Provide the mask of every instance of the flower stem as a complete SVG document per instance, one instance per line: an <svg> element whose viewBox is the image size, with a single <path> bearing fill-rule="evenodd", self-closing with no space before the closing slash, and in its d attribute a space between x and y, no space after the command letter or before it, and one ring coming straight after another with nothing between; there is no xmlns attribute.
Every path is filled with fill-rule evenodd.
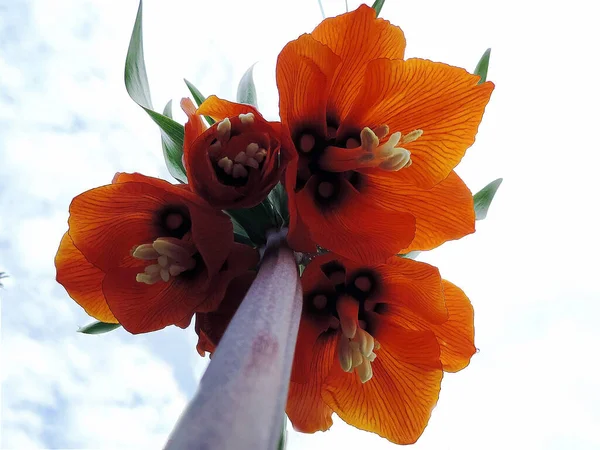
<svg viewBox="0 0 600 450"><path fill-rule="evenodd" d="M270 450L276 449L281 435L292 364L302 305L302 292L293 252L285 244L285 233L275 232L268 236L266 250L256 279L249 290L221 340L197 392L180 418L166 445L165 450L182 450L201 449L220 450L241 448Z"/></svg>

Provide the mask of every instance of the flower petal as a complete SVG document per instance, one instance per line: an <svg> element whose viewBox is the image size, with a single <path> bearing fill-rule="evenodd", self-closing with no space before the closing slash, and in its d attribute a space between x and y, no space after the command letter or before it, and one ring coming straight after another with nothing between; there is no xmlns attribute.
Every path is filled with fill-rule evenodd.
<svg viewBox="0 0 600 450"><path fill-rule="evenodd" d="M323 392L323 399L343 420L351 425L361 429L374 432L397 444L412 444L419 438L427 424L432 410L437 402L443 373L439 357L439 347L433 333L410 331L387 324L382 323L374 336L381 343L381 347L377 352L377 357L372 364L373 376L370 380L363 384L356 373L346 373L341 370L332 370L324 385Z"/></svg>
<svg viewBox="0 0 600 450"><path fill-rule="evenodd" d="M335 364L335 353L338 333L321 336L314 345L309 381L305 383L290 382L286 412L295 430L306 433L313 433L320 430L324 431L330 428L332 424L332 409L323 401L321 394L322 382L328 374L332 365Z"/></svg>
<svg viewBox="0 0 600 450"><path fill-rule="evenodd" d="M403 31L385 20L376 18L375 10L365 5L361 5L357 10L332 18L324 20L312 33L313 37L327 46L337 55L341 58L341 62L334 76L327 111L334 114L338 121L346 116L363 83L366 66L369 61L380 58L403 59L406 43Z"/></svg>
<svg viewBox="0 0 600 450"><path fill-rule="evenodd" d="M276 71L277 86L280 94L279 110L282 123L290 131L291 137L298 140L297 134L309 127L311 132L320 134L324 138L326 134L326 108L329 89L333 74L339 62L339 58L328 48L306 34L287 44L278 56Z"/></svg>
<svg viewBox="0 0 600 450"><path fill-rule="evenodd" d="M144 271L142 267L132 267L128 268L118 267L107 272L102 287L107 302L111 310L125 329L134 334L156 331L167 326L190 320L197 308L209 295L206 290L206 272L189 278L182 278L183 274L166 283L161 281L151 285L136 281L136 274Z"/></svg>
<svg viewBox="0 0 600 450"><path fill-rule="evenodd" d="M448 321L448 313L443 290L441 277L437 268L428 264L406 258L393 257L388 260L386 264L375 267L375 271L379 274L383 286L381 296L376 299L376 303L384 303L387 309L399 305L403 305L430 322L439 324Z"/></svg>
<svg viewBox="0 0 600 450"><path fill-rule="evenodd" d="M430 250L450 240L459 239L475 231L475 216L472 193L456 173L452 172L441 182L429 190L420 189L410 182L410 178L405 174L404 169L399 172L387 172L372 170L365 172L366 183L361 192L371 197L375 203L385 208L398 209L411 213L416 219L416 231L414 240L400 253L405 253L415 250Z"/></svg>
<svg viewBox="0 0 600 450"><path fill-rule="evenodd" d="M407 247L414 237L415 219L409 212L387 210L374 205L370 197L360 194L345 180L340 181L339 204L329 207L321 207L315 204L315 192L318 181L316 177L312 177L304 188L296 196L298 212L308 227L312 240L321 246L340 255L366 263L380 262L397 253L399 249Z"/></svg>
<svg viewBox="0 0 600 450"><path fill-rule="evenodd" d="M104 278L104 272L88 262L81 252L74 245L68 233L65 233L62 239L57 253L55 259L55 264L57 272L56 279L66 289L69 296L85 309L89 315L100 321L108 323L119 323L108 307L102 289L102 282Z"/></svg>
<svg viewBox="0 0 600 450"><path fill-rule="evenodd" d="M440 358L445 372L457 372L468 366L471 358L476 351L474 344L474 317L473 308L469 300L462 290L448 281L443 280L445 301L448 311L448 321L438 325L432 324L414 312L401 305L393 305L381 316L381 320L387 320L405 328L416 330L430 330L434 332L440 346Z"/></svg>
<svg viewBox="0 0 600 450"><path fill-rule="evenodd" d="M443 180L460 161L468 148L474 143L477 130L494 86L491 82L478 84L480 78L463 69L427 60L411 59L404 61L380 59L369 63L362 88L343 124L343 128L359 129L387 124L392 132L400 132L404 135L418 129L423 130L423 136L403 146L410 151L413 164L405 170L412 181L423 188L428 188Z"/></svg>
<svg viewBox="0 0 600 450"><path fill-rule="evenodd" d="M247 104L236 103L222 99L214 95L211 95L202 103L196 111L196 115L205 115L209 116L218 122L219 121L242 114L252 113L257 117L263 118L262 116L255 107Z"/></svg>
<svg viewBox="0 0 600 450"><path fill-rule="evenodd" d="M289 164L284 174L285 180L285 184L288 200L289 222L289 230L287 238L288 245L294 250L298 252L311 253L316 253L317 249L316 245L310 237L308 228L297 211L296 196L294 192L298 162L298 158L294 158Z"/></svg>

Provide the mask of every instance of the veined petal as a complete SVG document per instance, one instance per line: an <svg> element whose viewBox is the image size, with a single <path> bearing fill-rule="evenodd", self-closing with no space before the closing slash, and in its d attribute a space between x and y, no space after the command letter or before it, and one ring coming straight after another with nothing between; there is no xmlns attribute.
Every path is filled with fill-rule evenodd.
<svg viewBox="0 0 600 450"><path fill-rule="evenodd" d="M411 152L412 166L403 169L412 182L423 188L429 188L443 180L460 161L468 148L474 143L477 130L494 86L491 82L478 84L480 78L460 68L420 59L398 60L379 59L369 63L360 92L343 124L343 129L359 129L387 124L391 132L400 132L404 135L418 129L424 131L420 138L403 146Z"/></svg>
<svg viewBox="0 0 600 450"><path fill-rule="evenodd" d="M316 177L312 177L304 188L296 196L298 212L308 227L312 240L321 246L342 256L367 263L380 262L397 253L399 247L404 248L409 245L414 236L415 224L414 216L406 212L388 210L374 205L369 197L358 193L348 181L340 179L339 186L338 204L326 207L320 207L315 202L315 194L318 182Z"/></svg>
<svg viewBox="0 0 600 450"><path fill-rule="evenodd" d="M328 106L328 112L335 114L335 119L339 120L344 118L350 109L355 98L363 83L366 66L369 61L380 58L403 59L406 43L404 34L400 28L392 25L387 21L376 17L375 11L366 5L362 5L354 11L332 18L324 20L311 34L315 39L324 44L340 57L341 62L334 76Z"/></svg>
<svg viewBox="0 0 600 450"><path fill-rule="evenodd" d="M137 273L143 272L143 266L128 268L118 267L107 272L102 285L103 291L110 308L124 328L131 333L135 334L155 331L170 325L189 321L198 307L210 293L207 293L207 279L206 272L196 274L180 275L169 282L160 282L150 285L136 281Z"/></svg>
<svg viewBox="0 0 600 450"><path fill-rule="evenodd" d="M328 374L332 366L336 361L335 353L336 349L338 333L324 335L317 340L314 346L309 380L305 383L290 382L286 412L294 428L298 431L306 433L313 433L320 430L324 431L330 428L332 424L332 410L323 400L321 396L322 382Z"/></svg>
<svg viewBox="0 0 600 450"><path fill-rule="evenodd" d="M406 258L392 257L384 264L377 266L375 270L381 278L382 286L381 297L376 301L385 303L386 310L396 305L404 305L430 322L439 324L448 321L448 313L443 290L441 277L437 268L428 264Z"/></svg>
<svg viewBox="0 0 600 450"><path fill-rule="evenodd" d="M280 53L277 61L276 72L277 85L280 96L279 106L281 121L290 131L291 137L298 140L297 134L305 128L309 128L325 137L326 133L326 108L329 89L335 69L339 63L339 58L327 47L317 41L309 35L305 34L296 40L287 44Z"/></svg>
<svg viewBox="0 0 600 450"><path fill-rule="evenodd" d="M68 233L65 233L62 239L57 253L55 259L55 264L57 272L56 279L66 289L69 296L79 304L91 316L100 321L108 323L119 323L108 307L102 289L102 282L104 278L104 272L88 262L81 252L74 245Z"/></svg>
<svg viewBox="0 0 600 450"><path fill-rule="evenodd" d="M302 218L298 213L297 207L296 196L294 190L296 182L296 176L298 164L297 157L291 160L284 174L285 180L285 184L288 200L288 208L290 217L289 222L289 230L287 238L288 245L294 250L298 252L313 253L317 251L316 243L314 243L310 237L308 228Z"/></svg>
<svg viewBox="0 0 600 450"><path fill-rule="evenodd" d="M324 383L323 400L347 423L361 429L374 432L397 444L412 444L419 438L427 424L432 410L437 403L443 371L439 359L439 346L432 332L409 331L392 325L382 323L374 336L381 343L381 347L377 352L377 358L372 362L373 377L363 385L356 373L346 373L341 370L332 370Z"/></svg>
<svg viewBox="0 0 600 450"><path fill-rule="evenodd" d="M440 358L445 372L458 372L467 366L476 350L474 343L474 317L473 308L468 298L460 288L443 279L445 303L448 310L448 320L440 324L433 324L414 312L399 304L390 305L385 314L381 316L382 320L390 321L397 325L408 329L419 330L430 330L434 332L440 346Z"/></svg>
<svg viewBox="0 0 600 450"><path fill-rule="evenodd" d="M251 113L258 117L262 117L262 116L255 107L247 104L236 103L222 99L214 95L211 95L202 103L196 111L196 115L205 115L209 116L218 122L227 118L244 114Z"/></svg>
<svg viewBox="0 0 600 450"><path fill-rule="evenodd" d="M418 187L411 183L410 177L402 170L398 172L387 172L375 170L364 171L366 181L361 192L371 197L375 203L385 208L398 209L411 213L416 219L416 231L414 240L400 253L405 253L415 250L430 250L450 240L459 239L475 231L475 215L472 195L469 189L456 173L452 171L445 179L435 186L427 190Z"/></svg>

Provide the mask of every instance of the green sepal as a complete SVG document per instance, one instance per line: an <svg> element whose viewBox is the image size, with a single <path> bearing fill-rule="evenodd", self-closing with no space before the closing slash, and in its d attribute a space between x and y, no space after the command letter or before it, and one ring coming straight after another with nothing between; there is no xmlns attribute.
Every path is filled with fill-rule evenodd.
<svg viewBox="0 0 600 450"><path fill-rule="evenodd" d="M493 181L487 185L473 196L476 220L481 220L486 218L488 210L493 199L503 180L504 179L500 178Z"/></svg>
<svg viewBox="0 0 600 450"><path fill-rule="evenodd" d="M201 93L191 82L186 79L184 79L184 81L196 103L197 106L199 107L206 99ZM209 125L213 125L216 121L209 116L203 116Z"/></svg>
<svg viewBox="0 0 600 450"><path fill-rule="evenodd" d="M166 115L158 113L153 110L144 59L143 44L142 19L143 1L140 0L135 22L130 41L125 64L124 77L126 89L131 98L148 113L155 123L160 127L166 164L171 175L180 181L186 180L185 170L182 162L184 127Z"/></svg>
<svg viewBox="0 0 600 450"><path fill-rule="evenodd" d="M244 74L241 79L238 86L236 99L238 103L242 103L251 105L257 108L257 97L256 90L253 78L253 71L254 65L252 65Z"/></svg>
<svg viewBox="0 0 600 450"><path fill-rule="evenodd" d="M487 79L488 70L490 57L491 53L491 48L488 48L484 53L480 59L475 69L474 74L480 76L480 80L478 84L484 83Z"/></svg>
<svg viewBox="0 0 600 450"><path fill-rule="evenodd" d="M261 246L266 244L266 232L271 229L279 228L275 219L276 214L270 201L266 199L258 205L251 208L233 209L225 211L232 219L234 226L234 232L242 235L242 230L253 244L257 246Z"/></svg>
<svg viewBox="0 0 600 450"><path fill-rule="evenodd" d="M99 334L103 334L114 330L122 326L118 323L107 323L99 321L91 323L80 328L79 328L78 332L85 334L93 334L91 335Z"/></svg>
<svg viewBox="0 0 600 450"><path fill-rule="evenodd" d="M267 198L272 205L275 215L275 219L279 227L287 227L289 223L288 199L286 191L284 187L281 183L278 183L269 194Z"/></svg>
<svg viewBox="0 0 600 450"><path fill-rule="evenodd" d="M385 0L376 0L372 6L376 13L376 17L378 17L385 2Z"/></svg>

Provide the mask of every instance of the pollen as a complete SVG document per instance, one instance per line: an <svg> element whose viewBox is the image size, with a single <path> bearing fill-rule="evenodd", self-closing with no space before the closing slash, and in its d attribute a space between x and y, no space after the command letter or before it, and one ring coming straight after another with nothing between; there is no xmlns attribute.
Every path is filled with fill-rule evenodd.
<svg viewBox="0 0 600 450"><path fill-rule="evenodd" d="M148 261L156 260L156 263L146 266L143 272L136 274L136 281L150 285L160 281L167 282L173 277L175 277L186 271L192 270L196 266L196 262L193 256L197 251L193 244L174 238L158 238L151 244L143 244L136 247L133 251L132 255L134 258Z"/></svg>
<svg viewBox="0 0 600 450"><path fill-rule="evenodd" d="M254 114L252 113L246 113L244 114L239 114L239 116L238 116L242 125L252 125L254 122Z"/></svg>
<svg viewBox="0 0 600 450"><path fill-rule="evenodd" d="M217 134L218 140L222 142L228 142L231 134L231 123L229 119L225 118L224 120L218 123L217 128Z"/></svg>

